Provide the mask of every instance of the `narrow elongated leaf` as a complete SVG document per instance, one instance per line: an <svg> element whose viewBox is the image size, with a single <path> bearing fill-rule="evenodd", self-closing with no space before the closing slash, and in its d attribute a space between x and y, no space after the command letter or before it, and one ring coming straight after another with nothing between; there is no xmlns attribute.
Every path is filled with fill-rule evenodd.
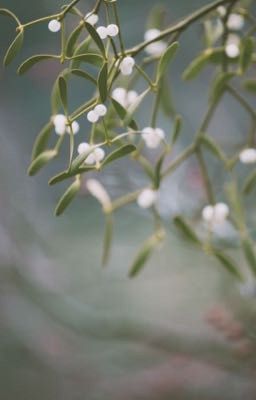
<svg viewBox="0 0 256 400"><path fill-rule="evenodd" d="M245 89L251 92L256 94L256 80L252 79L250 79L246 80L243 84Z"/></svg>
<svg viewBox="0 0 256 400"><path fill-rule="evenodd" d="M56 157L57 153L57 151L55 150L46 150L40 154L33 160L28 169L28 174L31 176L35 175L38 171L54 158Z"/></svg>
<svg viewBox="0 0 256 400"><path fill-rule="evenodd" d="M74 52L74 48L81 32L83 28L83 24L79 25L73 30L68 38L66 46L66 54L68 57L72 57Z"/></svg>
<svg viewBox="0 0 256 400"><path fill-rule="evenodd" d="M159 159L156 165L155 169L154 184L154 188L158 190L161 182L161 176L162 168L165 157L166 154L164 153Z"/></svg>
<svg viewBox="0 0 256 400"><path fill-rule="evenodd" d="M88 32L92 39L95 43L99 49L105 59L105 48L103 42L97 32L95 28L90 24L86 22L84 22L84 24Z"/></svg>
<svg viewBox="0 0 256 400"><path fill-rule="evenodd" d="M73 57L76 56L84 54L87 54L89 51L89 49L91 41L91 37L88 37L82 41L74 50ZM75 69L79 68L81 61L79 60L73 60L75 59L71 60L71 68L73 69Z"/></svg>
<svg viewBox="0 0 256 400"><path fill-rule="evenodd" d="M67 87L66 80L62 77L64 76L60 76L58 80L59 91L60 95L60 99L64 110L67 115Z"/></svg>
<svg viewBox="0 0 256 400"><path fill-rule="evenodd" d="M253 171L247 178L244 185L243 190L244 193L248 195L254 188L256 184L256 171Z"/></svg>
<svg viewBox="0 0 256 400"><path fill-rule="evenodd" d="M77 55L72 57L72 61L74 62L75 61L83 62L91 64L95 66L100 66L102 65L103 57L97 54L88 53L90 54L83 54ZM72 63L72 68L74 68L74 66Z"/></svg>
<svg viewBox="0 0 256 400"><path fill-rule="evenodd" d="M36 64L42 61L48 60L51 59L58 59L58 56L50 55L35 55L37 56L33 56L23 62L18 69L18 74L21 75L28 71L31 68Z"/></svg>
<svg viewBox="0 0 256 400"><path fill-rule="evenodd" d="M58 76L53 85L51 95L51 103L52 115L57 114L62 105L61 98L60 100L59 81L59 76ZM68 77L71 71L67 68L61 72L61 76L64 78Z"/></svg>
<svg viewBox="0 0 256 400"><path fill-rule="evenodd" d="M235 73L233 72L225 72L223 73L219 73L216 77L214 81L212 86L210 95L210 99L212 102L216 102L222 95L225 89L226 85L235 75Z"/></svg>
<svg viewBox="0 0 256 400"><path fill-rule="evenodd" d="M103 245L102 264L105 265L106 265L109 259L112 242L113 236L113 222L112 215L108 215L106 216L105 227L104 238Z"/></svg>
<svg viewBox="0 0 256 400"><path fill-rule="evenodd" d="M57 216L61 215L70 204L78 192L79 192L81 184L80 179L76 179L69 187L60 199L55 209L55 215Z"/></svg>
<svg viewBox="0 0 256 400"><path fill-rule="evenodd" d="M252 62L254 47L254 41L252 37L247 37L242 41L241 45L240 60L239 58L240 71L242 74L248 69Z"/></svg>
<svg viewBox="0 0 256 400"><path fill-rule="evenodd" d="M176 216L173 220L173 221L175 225L182 234L183 234L184 238L195 244L200 245L201 243L196 234L192 229L185 221L182 217L178 216Z"/></svg>
<svg viewBox="0 0 256 400"><path fill-rule="evenodd" d="M102 164L102 166L104 166L116 160L117 159L122 158L135 151L136 149L136 147L135 146L131 144L127 144L114 151L108 155L105 159Z"/></svg>
<svg viewBox="0 0 256 400"><path fill-rule="evenodd" d="M242 248L246 259L254 275L256 276L256 261L255 250L254 252L253 246L251 242L248 238L246 238L242 240Z"/></svg>
<svg viewBox="0 0 256 400"><path fill-rule="evenodd" d="M155 236L157 235L154 235L150 237L150 238L146 240L141 248L137 254L134 260L130 269L129 276L132 278L136 276L141 270L149 259L152 254L154 250L157 246L159 242L159 239Z"/></svg>
<svg viewBox="0 0 256 400"><path fill-rule="evenodd" d="M90 81L96 85L97 85L97 80L92 76L85 71L80 69L72 69L70 72L74 75L79 76L77 77L81 77L89 81Z"/></svg>
<svg viewBox="0 0 256 400"><path fill-rule="evenodd" d="M244 280L242 275L237 264L236 264L232 258L223 253L219 251L213 251L213 254L219 261L226 270L234 276L240 281L242 281Z"/></svg>
<svg viewBox="0 0 256 400"><path fill-rule="evenodd" d="M216 157L223 162L227 161L226 160L226 157L222 150L221 149L216 143L213 139L208 136L202 136L200 139L200 143L201 143Z"/></svg>
<svg viewBox="0 0 256 400"><path fill-rule="evenodd" d="M189 80L194 78L198 76L198 75L202 70L208 62L220 63L223 59L224 51L224 49L220 49L216 48L217 49L207 49L193 60L185 70L183 73L182 78L185 80Z"/></svg>
<svg viewBox="0 0 256 400"><path fill-rule="evenodd" d="M32 152L32 161L40 154L44 151L48 143L51 133L53 129L53 123L50 121L44 126L38 135L35 141Z"/></svg>
<svg viewBox="0 0 256 400"><path fill-rule="evenodd" d="M78 174L80 174L93 171L94 169L95 171L95 167L91 166L83 166L85 167L81 167L76 170L69 171L67 170L60 173L51 178L48 183L50 185L54 185L70 178Z"/></svg>
<svg viewBox="0 0 256 400"><path fill-rule="evenodd" d="M23 43L24 35L23 31L20 31L14 40L11 44L7 51L3 62L4 66L5 66L9 65L16 56L21 48Z"/></svg>
<svg viewBox="0 0 256 400"><path fill-rule="evenodd" d="M161 78L166 72L167 68L169 64L173 58L179 46L178 42L174 42L168 47L161 57L159 62L158 65L157 69L156 82L160 82L159 81Z"/></svg>
<svg viewBox="0 0 256 400"><path fill-rule="evenodd" d="M108 65L109 64L105 63L104 64L100 71L98 79L98 87L102 103L104 103L107 98L108 92L107 80L108 78Z"/></svg>
<svg viewBox="0 0 256 400"><path fill-rule="evenodd" d="M152 89L148 88L137 97L136 99L128 109L124 120L124 125L129 125L132 119L134 114L137 110L141 104L144 99L150 91Z"/></svg>
<svg viewBox="0 0 256 400"><path fill-rule="evenodd" d="M174 145L178 139L179 136L181 131L182 123L182 119L180 115L177 115L175 118L171 141L172 145Z"/></svg>
<svg viewBox="0 0 256 400"><path fill-rule="evenodd" d="M112 98L111 100L114 108L116 112L122 121L126 120L125 119L126 113L127 115L127 110L118 102L114 99ZM135 121L133 119L129 122L128 126L132 128L133 130L137 131L138 129L138 127Z"/></svg>
<svg viewBox="0 0 256 400"><path fill-rule="evenodd" d="M175 108L173 103L171 86L169 84L167 75L166 75L161 78L161 83L159 84L159 88L160 94L159 92L160 101L160 105L164 114L169 117L174 117L175 113Z"/></svg>

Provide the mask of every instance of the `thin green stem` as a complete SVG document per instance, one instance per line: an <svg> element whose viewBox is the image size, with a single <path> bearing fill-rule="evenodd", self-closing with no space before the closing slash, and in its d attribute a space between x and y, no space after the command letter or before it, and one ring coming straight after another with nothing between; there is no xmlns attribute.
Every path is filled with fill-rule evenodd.
<svg viewBox="0 0 256 400"><path fill-rule="evenodd" d="M196 147L194 143L189 146L173 161L171 163L165 170L160 177L163 178L170 174L175 170L187 159L195 152Z"/></svg>

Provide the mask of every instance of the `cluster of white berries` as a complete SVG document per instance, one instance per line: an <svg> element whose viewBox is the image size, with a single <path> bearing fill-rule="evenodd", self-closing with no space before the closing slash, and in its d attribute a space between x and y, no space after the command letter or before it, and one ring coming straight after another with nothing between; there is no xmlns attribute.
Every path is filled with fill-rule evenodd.
<svg viewBox="0 0 256 400"><path fill-rule="evenodd" d="M99 119L101 117L105 116L107 112L107 107L103 104L99 104L95 106L93 110L89 111L87 115L87 120L92 123L96 123Z"/></svg>
<svg viewBox="0 0 256 400"><path fill-rule="evenodd" d="M96 30L101 39L105 39L108 37L114 37L118 35L119 31L119 29L117 25L115 24L109 24L107 27L103 26L99 26Z"/></svg>
<svg viewBox="0 0 256 400"><path fill-rule="evenodd" d="M122 75L126 75L124 76L130 75L132 74L134 65L135 65L135 61L133 57L129 56L125 56L121 62L120 61L119 68L120 72L121 70Z"/></svg>
<svg viewBox="0 0 256 400"><path fill-rule="evenodd" d="M252 148L249 148L242 150L239 155L239 159L241 163L247 164L251 164L256 162L256 149Z"/></svg>
<svg viewBox="0 0 256 400"><path fill-rule="evenodd" d="M149 188L145 188L147 189L142 190L137 199L137 203L140 207L145 209L148 208L152 207L156 202L157 200L157 191L153 190Z"/></svg>
<svg viewBox="0 0 256 400"><path fill-rule="evenodd" d="M145 51L150 55L155 56L159 56L164 52L167 47L167 43L161 40L154 42L145 47ZM149 41L154 39L160 35L161 31L155 28L151 28L153 29L150 29L145 32L144 37L145 41Z"/></svg>
<svg viewBox="0 0 256 400"><path fill-rule="evenodd" d="M225 50L226 55L230 58L236 58L239 56L240 52L240 44L241 40L239 36L235 34L229 34L228 38L226 43Z"/></svg>
<svg viewBox="0 0 256 400"><path fill-rule="evenodd" d="M98 22L99 18L97 14L92 13L88 13L88 15L87 13L84 19L86 22L93 26Z"/></svg>
<svg viewBox="0 0 256 400"><path fill-rule="evenodd" d="M165 138L165 134L163 130L161 128L157 128L147 127L142 130L142 137L147 147L153 149L153 148L157 148L161 142Z"/></svg>
<svg viewBox="0 0 256 400"><path fill-rule="evenodd" d="M77 150L80 155L88 153L88 157L85 160L85 164L91 165L96 164L97 164L104 159L105 155L105 151L102 148L91 145L89 143L85 142L81 143L80 143Z"/></svg>
<svg viewBox="0 0 256 400"><path fill-rule="evenodd" d="M67 125L67 118L65 115L61 114L57 114L52 117L52 122L54 126L56 134L61 136L67 133L71 134L71 129L72 127L72 130L73 134L77 134L80 128L79 124L77 121L73 121L71 125L71 128Z"/></svg>
<svg viewBox="0 0 256 400"><path fill-rule="evenodd" d="M122 105L124 108L128 108L130 106L135 102L138 97L138 93L136 91L132 90L128 91L124 88L120 87L116 88L115 88L112 93L112 98Z"/></svg>
<svg viewBox="0 0 256 400"><path fill-rule="evenodd" d="M52 19L54 20L50 20L48 24L48 28L50 32L56 33L57 32L61 29L61 25L60 21L56 20L58 19Z"/></svg>
<svg viewBox="0 0 256 400"><path fill-rule="evenodd" d="M202 209L202 217L205 222L213 224L216 223L218 224L224 222L227 218L229 214L229 208L227 204L221 202L214 205L208 205Z"/></svg>

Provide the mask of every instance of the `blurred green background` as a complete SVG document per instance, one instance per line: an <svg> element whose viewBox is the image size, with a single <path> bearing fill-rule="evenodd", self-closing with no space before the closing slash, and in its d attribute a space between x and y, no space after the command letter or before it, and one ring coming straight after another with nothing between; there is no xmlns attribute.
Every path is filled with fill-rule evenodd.
<svg viewBox="0 0 256 400"><path fill-rule="evenodd" d="M46 181L56 169L54 165L33 179L26 176L33 141L40 128L48 119L50 111L49 94L58 69L52 63L39 65L23 78L16 77L14 65L4 71L1 66L0 114L0 285L0 399L80 400L242 399L256 399L255 326L255 302L242 298L233 280L211 259L183 242L171 229L165 245L152 259L137 279L131 280L126 277L131 260L140 243L152 233L152 220L132 207L118 213L116 220L114 247L109 266L103 270L100 264L103 223L100 207L91 199L81 195L60 220L53 217L54 206L65 186L49 188ZM177 109L182 111L185 122L183 145L189 141L206 106L209 71L204 73L202 78L190 84L181 83L180 73L200 48L201 31L198 25L183 36L181 53L174 64L171 77L173 94ZM187 212L201 207L204 197L200 177L192 160L169 180L163 189L161 207L168 223L171 214L181 210ZM145 16L157 2L153 0L119 1L120 16L127 45L132 45L142 39L146 21ZM235 104L229 102L224 104L213 124L213 132L224 147L240 145L247 126L244 116L235 112ZM58 35L49 34L47 25L43 24L28 32L20 61L33 54L54 51L58 45ZM47 0L36 3L32 1L2 0L0 6L9 8L25 21L55 12L63 3ZM167 18L172 21L207 3L206 1L162 1L167 10ZM135 171L124 183L121 166L118 170L111 170L106 178L116 192L136 186L142 177ZM1 43L1 60L14 32L14 24L2 17L0 21ZM216 329L208 322L219 318L234 330ZM223 181L216 164L212 168L213 177L218 175L218 185ZM92 1L81 1L83 11L89 11ZM159 122L166 130L170 129L169 122L164 120ZM83 93L77 88L77 102L82 101ZM146 122L146 113L142 110L140 118ZM86 130L85 119L81 123Z"/></svg>

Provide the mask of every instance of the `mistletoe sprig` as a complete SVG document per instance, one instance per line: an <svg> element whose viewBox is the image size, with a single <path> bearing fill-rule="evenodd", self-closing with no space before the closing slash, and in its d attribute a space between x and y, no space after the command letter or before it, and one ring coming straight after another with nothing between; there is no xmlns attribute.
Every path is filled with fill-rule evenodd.
<svg viewBox="0 0 256 400"><path fill-rule="evenodd" d="M60 154L64 139L69 136L69 156L66 169L51 178L48 184L53 185L66 180L72 182L57 204L55 214L61 215L79 192L84 175L87 189L100 203L106 219L103 259L104 264L108 259L112 236L113 218L115 211L133 202L152 213L154 221L154 232L141 247L130 270L130 276L136 276L153 252L165 238L166 225L158 210L159 190L164 180L192 155L196 156L204 184L208 204L202 205L201 218L203 225L203 232L192 226L180 215L174 217L173 222L186 238L215 258L240 281L244 281L244 274L240 267L215 240L215 228L228 220L239 236L239 245L252 272L256 276L256 260L253 239L247 226L247 216L243 204L244 196L251 193L256 183L256 170L251 170L242 188L234 172L238 163L251 164L256 162L255 136L256 122L256 113L246 98L246 91L256 92L256 79L247 77L256 63L255 46L256 17L252 14L248 1L218 0L197 10L185 18L163 29L163 23L157 12L145 34L144 41L131 48L126 48L118 11L118 0L99 0L85 15L78 7L82 0L73 0L70 4L63 6L58 13L24 23L8 9L0 9L0 15L12 18L15 22L17 35L7 51L4 60L4 66L10 64L22 47L25 34L36 24L45 24L52 34L60 34L60 54L38 54L27 59L18 67L18 74L23 75L38 63L53 59L63 65L63 69L54 83L51 96L51 116L37 137L33 148L31 163L28 169L29 175L34 175ZM215 76L210 85L208 109L190 143L176 158L170 160L170 155L182 132L182 117L176 113L169 101L167 84L170 64L173 60L179 47L178 41L181 34L198 21L204 26L204 48L183 72L183 80L195 79L204 68L210 65L214 66ZM230 95L245 109L251 122L251 129L238 153L229 158L208 132L211 121L225 95ZM118 198L112 198L105 186L101 174L108 165L127 157L134 163L139 164L149 182L147 186ZM219 160L228 177L229 182L223 190L221 203L216 201L216 190L210 178L205 157L207 151ZM84 80L94 87L94 95L74 110L70 109L69 99L70 85L74 77ZM136 118L136 112L147 96L152 99L153 105L148 126L140 127ZM77 155L75 145L84 117L92 125L87 140L77 144ZM165 113L171 123L172 130L170 138L158 124L160 112ZM144 80L145 90L139 94L134 88L138 79ZM74 29L68 33L67 24L70 17L76 21ZM50 139L54 133L57 141L53 147L49 147ZM151 152L157 155L153 161L147 155ZM150 64L152 67L149 74L147 68Z"/></svg>

